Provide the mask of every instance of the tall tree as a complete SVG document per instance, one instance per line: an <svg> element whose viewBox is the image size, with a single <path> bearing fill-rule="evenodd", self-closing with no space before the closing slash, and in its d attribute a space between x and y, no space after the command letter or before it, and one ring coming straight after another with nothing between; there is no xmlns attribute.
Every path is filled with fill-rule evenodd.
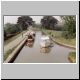
<svg viewBox="0 0 80 80"><path fill-rule="evenodd" d="M26 28L33 24L33 21L31 17L27 16L22 16L20 18L19 16L17 23L18 25L21 29L22 30L28 29Z"/></svg>
<svg viewBox="0 0 80 80"><path fill-rule="evenodd" d="M64 37L69 38L75 38L76 36L76 16L61 16L61 17L64 21L65 22L64 25L63 31L64 30L62 34L63 34Z"/></svg>
<svg viewBox="0 0 80 80"><path fill-rule="evenodd" d="M44 16L41 20L42 27L48 29L54 29L54 27L57 23L59 21L52 16Z"/></svg>

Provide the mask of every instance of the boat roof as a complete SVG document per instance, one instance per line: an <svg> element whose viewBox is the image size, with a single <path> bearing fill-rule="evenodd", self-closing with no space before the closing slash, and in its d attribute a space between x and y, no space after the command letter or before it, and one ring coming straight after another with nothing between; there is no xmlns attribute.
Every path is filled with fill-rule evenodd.
<svg viewBox="0 0 80 80"><path fill-rule="evenodd" d="M41 40L45 40L49 39L49 36L43 36L42 35Z"/></svg>

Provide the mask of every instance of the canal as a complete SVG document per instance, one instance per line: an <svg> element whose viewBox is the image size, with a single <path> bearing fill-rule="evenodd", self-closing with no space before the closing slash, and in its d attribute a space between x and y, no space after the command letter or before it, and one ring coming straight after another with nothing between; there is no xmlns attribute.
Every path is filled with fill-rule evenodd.
<svg viewBox="0 0 80 80"><path fill-rule="evenodd" d="M74 51L76 50L72 49L58 45L54 43L52 44L54 45L48 48L41 48L40 45L40 39L42 35L42 33L38 31L39 32L36 32L35 40L32 44L28 45L27 44L26 42L24 46L15 60L14 63L70 63L68 59L68 55L70 51Z"/></svg>

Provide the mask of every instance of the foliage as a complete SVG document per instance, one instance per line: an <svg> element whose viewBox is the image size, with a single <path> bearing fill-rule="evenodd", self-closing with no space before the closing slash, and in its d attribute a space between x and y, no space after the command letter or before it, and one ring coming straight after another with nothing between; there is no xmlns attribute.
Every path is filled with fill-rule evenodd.
<svg viewBox="0 0 80 80"><path fill-rule="evenodd" d="M26 29L31 25L33 24L33 19L31 17L27 16L22 16L18 18L17 24L20 28L21 30L25 30Z"/></svg>
<svg viewBox="0 0 80 80"><path fill-rule="evenodd" d="M65 21L63 31L62 36L66 38L75 38L76 36L76 17L74 16L61 16L61 18Z"/></svg>
<svg viewBox="0 0 80 80"><path fill-rule="evenodd" d="M70 52L68 56L68 59L71 61L69 62L75 63L76 61L76 52Z"/></svg>
<svg viewBox="0 0 80 80"><path fill-rule="evenodd" d="M19 28L15 25L17 24L6 23L8 24L5 24L4 31L6 31L7 34L12 34L17 32L18 30L19 32Z"/></svg>
<svg viewBox="0 0 80 80"><path fill-rule="evenodd" d="M15 24L8 23L4 25L4 40L8 39L8 38L13 36L17 33L20 32L20 28Z"/></svg>
<svg viewBox="0 0 80 80"><path fill-rule="evenodd" d="M44 16L41 20L42 28L50 29L54 29L54 26L57 24L58 20L51 16Z"/></svg>

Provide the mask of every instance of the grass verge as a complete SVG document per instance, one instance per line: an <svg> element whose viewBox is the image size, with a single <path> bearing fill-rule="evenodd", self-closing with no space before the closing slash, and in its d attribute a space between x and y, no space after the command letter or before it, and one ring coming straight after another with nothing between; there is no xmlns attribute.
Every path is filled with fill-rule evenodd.
<svg viewBox="0 0 80 80"><path fill-rule="evenodd" d="M16 46L11 49L9 49L6 53L5 52L3 57L5 58L3 58L4 60L5 61L8 57L15 49L18 45Z"/></svg>
<svg viewBox="0 0 80 80"><path fill-rule="evenodd" d="M68 56L69 61L73 63L76 63L76 52L70 52Z"/></svg>

